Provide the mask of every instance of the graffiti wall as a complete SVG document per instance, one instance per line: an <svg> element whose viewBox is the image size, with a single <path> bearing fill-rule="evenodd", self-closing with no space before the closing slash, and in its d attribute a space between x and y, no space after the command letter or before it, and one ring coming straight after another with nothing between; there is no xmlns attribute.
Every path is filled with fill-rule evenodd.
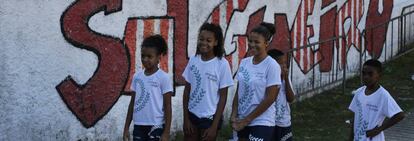
<svg viewBox="0 0 414 141"><path fill-rule="evenodd" d="M173 131L181 130L182 116L181 104L184 79L181 76L190 56L195 54L198 29L205 21L218 24L223 28L226 57L230 64L233 74L237 71L240 60L245 56L248 49L247 36L250 30L263 21L276 24L276 31L271 42L271 47L287 52L291 52L291 75L295 89L307 89L310 85L310 76L316 72L320 75L330 75L335 71L356 66L358 62L354 56L359 55L364 48L370 57L381 59L385 56L383 50L386 45L386 39L395 32L389 24L364 32L366 27L371 27L400 15L403 9L414 2L410 0L296 0L292 1L280 0L119 0L34 1L27 0L4 0L0 6L0 36L1 40L0 105L2 109L0 113L0 140L41 140L120 139L130 98L129 88L133 74L142 68L140 57L140 45L144 38L153 34L160 34L168 42L168 54L161 59L160 67L169 74L175 85L175 96L173 100ZM305 47L314 43L328 40L336 37L342 37L338 40L325 42L317 46ZM234 92L234 88L230 88L229 95L231 102ZM330 80L322 80L318 83L330 83ZM229 102L225 111L229 111Z"/></svg>

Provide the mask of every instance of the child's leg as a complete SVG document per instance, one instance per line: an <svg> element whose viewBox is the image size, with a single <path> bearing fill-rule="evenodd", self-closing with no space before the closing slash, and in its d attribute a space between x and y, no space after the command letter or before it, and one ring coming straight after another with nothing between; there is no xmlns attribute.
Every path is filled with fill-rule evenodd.
<svg viewBox="0 0 414 141"><path fill-rule="evenodd" d="M194 113L189 112L189 118L194 130L195 131L191 134L184 134L184 137L185 141L197 141L201 140L201 132L197 125L199 124L199 120L201 120L193 114Z"/></svg>
<svg viewBox="0 0 414 141"><path fill-rule="evenodd" d="M198 121L199 121L197 127L198 128L200 129L201 136L203 136L207 129L208 129L212 126L213 122L214 117L215 118L214 116L211 118L199 118ZM217 137L218 132L221 128L223 121L221 116L218 127L216 131L216 136L215 136L213 141L215 141Z"/></svg>
<svg viewBox="0 0 414 141"><path fill-rule="evenodd" d="M147 141L149 138L148 133L150 132L151 126L144 126L138 125L134 125L133 136L133 141Z"/></svg>
<svg viewBox="0 0 414 141"><path fill-rule="evenodd" d="M190 134L184 134L184 140L187 141L199 141L200 139L200 135L201 137L200 132L198 129L199 128L194 127L195 131L194 129L194 133Z"/></svg>
<svg viewBox="0 0 414 141"><path fill-rule="evenodd" d="M208 129L200 129L200 131L201 135L200 133L201 139L202 137L206 131ZM215 141L217 137L218 131L217 129L216 133L216 137L215 135L214 139L210 140L205 140L208 141Z"/></svg>

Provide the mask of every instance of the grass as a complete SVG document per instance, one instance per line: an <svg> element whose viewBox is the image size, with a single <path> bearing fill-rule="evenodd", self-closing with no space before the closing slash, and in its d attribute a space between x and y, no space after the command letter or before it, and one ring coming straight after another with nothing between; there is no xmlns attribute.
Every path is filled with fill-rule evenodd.
<svg viewBox="0 0 414 141"><path fill-rule="evenodd" d="M294 103L292 106L292 127L295 140L319 141L324 140L344 140L348 139L350 131L351 131L348 123L347 125L344 121L352 118L351 112L347 110L352 98L351 92L360 87L359 77L357 77L347 81L347 84L345 94L342 93L342 85L336 88L300 102ZM400 106L405 111L412 111L414 106L414 80L411 80L411 76L414 75L414 67L411 65L414 64L414 52L411 52L384 65L385 66L381 80L381 83L384 88L388 90Z"/></svg>
<svg viewBox="0 0 414 141"><path fill-rule="evenodd" d="M224 123L218 134L217 139L219 141L227 141L232 138L232 128L229 126L225 124ZM179 132L176 134L175 141L182 141L184 140L183 133L184 132Z"/></svg>
<svg viewBox="0 0 414 141"><path fill-rule="evenodd" d="M291 105L292 115L292 125L294 137L294 140L305 141L338 140L347 140L349 137L350 129L349 124L346 124L345 121L352 118L351 112L347 109L352 99L351 92L360 87L359 77L347 80L346 84L345 95L342 91L342 85L339 86L333 89L299 102L297 102ZM411 80L411 76L414 75L414 51L401 57L386 63L381 80L381 83L384 88L388 90L400 106L405 111L413 111L414 103L414 80ZM218 136L217 140L222 141L230 139L232 135L232 131L229 125L224 125ZM183 140L182 132L178 132L175 140L179 141Z"/></svg>

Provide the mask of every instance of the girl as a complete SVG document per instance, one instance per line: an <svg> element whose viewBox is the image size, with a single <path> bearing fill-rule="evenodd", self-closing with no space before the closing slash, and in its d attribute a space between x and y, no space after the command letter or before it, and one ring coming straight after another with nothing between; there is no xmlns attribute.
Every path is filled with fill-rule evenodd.
<svg viewBox="0 0 414 141"><path fill-rule="evenodd" d="M171 99L173 88L169 77L167 73L158 68L161 55L165 55L167 51L167 45L164 39L159 35L154 35L144 39L141 50L141 60L145 69L134 74L131 85L131 89L137 94L132 97L129 107L124 128L124 140L129 140L129 126L133 117L134 124L133 137L133 141L168 141L169 137L171 122L171 116L172 112L171 107Z"/></svg>
<svg viewBox="0 0 414 141"><path fill-rule="evenodd" d="M281 65L282 71L281 75L282 79L282 83L277 99L275 103L276 113L275 117L276 116L275 120L276 124L274 134L274 141L291 141L293 140L293 136L291 126L291 119L289 103L292 103L294 100L294 93L292 89L290 80L289 79L288 69L287 64L288 64L287 59L287 55L285 55L280 51L276 49L273 49L268 51L268 55L272 57L274 59Z"/></svg>
<svg viewBox="0 0 414 141"><path fill-rule="evenodd" d="M231 117L232 126L234 130L238 131L238 137L240 141L253 140L259 140L268 141L272 139L272 135L274 131L275 121L275 108L273 105L278 93L281 82L280 74L281 72L280 67L276 61L267 55L267 48L275 31L274 26L268 23L261 23L258 27L254 28L248 35L248 43L250 51L253 56L242 60L238 71L236 77L239 83L238 88L233 101L233 105Z"/></svg>
<svg viewBox="0 0 414 141"><path fill-rule="evenodd" d="M203 140L212 141L216 139L218 129L219 129L222 123L222 117L227 97L227 88L233 85L233 80L228 61L223 58L224 53L223 42L223 35L220 26L208 23L204 23L200 28L198 37L196 55L191 58L184 71L183 76L186 81L183 97L184 128L185 140L188 141L198 141Z"/></svg>

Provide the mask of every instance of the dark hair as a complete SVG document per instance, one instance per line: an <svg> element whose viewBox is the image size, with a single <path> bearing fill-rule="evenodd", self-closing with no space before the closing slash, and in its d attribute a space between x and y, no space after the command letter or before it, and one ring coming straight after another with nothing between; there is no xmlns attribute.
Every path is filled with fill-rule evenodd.
<svg viewBox="0 0 414 141"><path fill-rule="evenodd" d="M253 29L252 30L251 32L253 32L257 33L261 35L265 38L267 42L269 42L275 32L275 28L273 24L264 22L261 23L261 24Z"/></svg>
<svg viewBox="0 0 414 141"><path fill-rule="evenodd" d="M267 54L271 57L276 60L280 58L280 57L284 55L285 54L281 51L277 49L270 49L272 50L268 50Z"/></svg>
<svg viewBox="0 0 414 141"><path fill-rule="evenodd" d="M382 63L379 61L375 59L369 59L371 60L367 60L363 65L364 66L369 66L374 67L377 71L379 73L383 72L382 71Z"/></svg>
<svg viewBox="0 0 414 141"><path fill-rule="evenodd" d="M216 38L218 45L214 47L213 51L215 56L221 58L224 56L225 51L223 45L223 33L221 27L219 25L211 23L205 23L200 27L199 32L199 33L204 30L207 31L213 32L214 34L215 40ZM197 47L196 54L199 54L199 50Z"/></svg>
<svg viewBox="0 0 414 141"><path fill-rule="evenodd" d="M152 35L144 39L141 46L143 48L153 48L157 50L157 54L160 55L164 55L166 54L168 49L167 44L163 37L161 35L157 34L158 35Z"/></svg>

